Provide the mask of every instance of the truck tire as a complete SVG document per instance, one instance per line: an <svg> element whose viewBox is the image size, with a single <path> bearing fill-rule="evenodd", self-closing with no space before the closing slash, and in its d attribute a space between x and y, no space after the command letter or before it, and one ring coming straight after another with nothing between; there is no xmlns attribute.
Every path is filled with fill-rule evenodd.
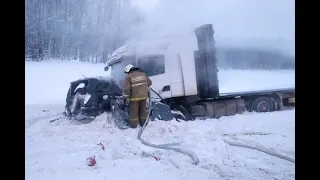
<svg viewBox="0 0 320 180"><path fill-rule="evenodd" d="M256 99L252 101L252 109L256 112L271 112L275 110L275 105L272 99L268 97L260 97L256 98Z"/></svg>
<svg viewBox="0 0 320 180"><path fill-rule="evenodd" d="M118 103L114 100L110 100L110 106L111 114L114 119L114 122L118 128L122 129L126 129L129 128L129 115L127 111L128 111L126 108L124 112L123 110Z"/></svg>
<svg viewBox="0 0 320 180"><path fill-rule="evenodd" d="M245 100L245 107L248 112L252 112L253 111L252 100Z"/></svg>
<svg viewBox="0 0 320 180"><path fill-rule="evenodd" d="M178 114L174 114L174 117L177 119L181 119L187 121L192 120L192 119L189 113L186 108L181 105L176 105L172 107L173 111L177 111L181 112L182 115Z"/></svg>

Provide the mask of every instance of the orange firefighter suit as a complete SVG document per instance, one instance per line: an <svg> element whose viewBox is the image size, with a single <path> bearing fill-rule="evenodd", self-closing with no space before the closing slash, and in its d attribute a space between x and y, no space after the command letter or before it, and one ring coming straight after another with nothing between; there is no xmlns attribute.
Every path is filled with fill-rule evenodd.
<svg viewBox="0 0 320 180"><path fill-rule="evenodd" d="M148 78L144 72L141 72L137 70L133 70L128 73L128 75L125 80L124 84L123 95L124 97L128 97L130 100L129 108L130 122L129 124L131 128L136 128L138 124L139 123L142 127L146 119L147 112L146 101L148 97L148 87L152 85L152 81Z"/></svg>

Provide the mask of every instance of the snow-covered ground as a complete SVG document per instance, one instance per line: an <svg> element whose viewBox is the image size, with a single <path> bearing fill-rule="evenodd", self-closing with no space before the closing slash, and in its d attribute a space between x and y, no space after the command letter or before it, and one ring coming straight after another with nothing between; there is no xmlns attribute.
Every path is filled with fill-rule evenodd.
<svg viewBox="0 0 320 180"><path fill-rule="evenodd" d="M49 61L40 63L32 62L26 62L26 120L25 125L26 157L26 179L35 180L60 180L64 179L73 180L105 180L142 179L161 180L165 179L172 180L184 179L188 180L223 179L239 179L243 180L258 179L270 180L277 179L295 179L295 164L254 150L230 146L223 141L225 139L263 147L293 158L295 157L295 109L291 110L269 113L246 113L239 115L217 119L200 120L189 122L180 122L175 121L167 122L156 121L149 124L143 136L147 140L153 143L183 142L182 146L196 153L200 160L199 165L192 165L189 157L176 152L152 148L144 146L136 138L138 129L119 130L113 125L109 114L103 114L87 125L62 119L52 123L48 122L64 110L65 98L70 81L83 77L77 70L81 71L85 76L94 76L105 75L102 64L92 64L73 62ZM254 87L271 88L294 86L294 71L244 71L220 70L219 75L221 89L224 93L244 90L250 90ZM95 155L97 162L96 166L90 167L86 165L86 157ZM143 151L160 157L159 161L149 157L142 156ZM97 144L102 143L105 147L104 152Z"/></svg>

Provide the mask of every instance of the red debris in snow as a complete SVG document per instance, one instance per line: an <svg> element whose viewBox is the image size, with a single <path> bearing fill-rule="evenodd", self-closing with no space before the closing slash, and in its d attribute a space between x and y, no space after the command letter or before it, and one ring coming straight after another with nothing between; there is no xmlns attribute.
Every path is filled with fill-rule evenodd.
<svg viewBox="0 0 320 180"><path fill-rule="evenodd" d="M141 154L148 157L152 157L157 161L159 161L161 159L153 155L143 151L143 154Z"/></svg>
<svg viewBox="0 0 320 180"><path fill-rule="evenodd" d="M87 158L86 161L87 165L90 166L94 166L96 163L95 156L91 156Z"/></svg>
<svg viewBox="0 0 320 180"><path fill-rule="evenodd" d="M96 145L101 146L102 150L105 150L105 148L103 144L101 143L100 143Z"/></svg>

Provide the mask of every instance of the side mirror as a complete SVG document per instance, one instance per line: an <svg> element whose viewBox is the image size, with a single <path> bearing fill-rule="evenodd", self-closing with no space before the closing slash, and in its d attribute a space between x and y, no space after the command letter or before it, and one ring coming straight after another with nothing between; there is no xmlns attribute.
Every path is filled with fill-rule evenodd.
<svg viewBox="0 0 320 180"><path fill-rule="evenodd" d="M104 69L104 71L108 71L109 70L109 66L105 66Z"/></svg>

